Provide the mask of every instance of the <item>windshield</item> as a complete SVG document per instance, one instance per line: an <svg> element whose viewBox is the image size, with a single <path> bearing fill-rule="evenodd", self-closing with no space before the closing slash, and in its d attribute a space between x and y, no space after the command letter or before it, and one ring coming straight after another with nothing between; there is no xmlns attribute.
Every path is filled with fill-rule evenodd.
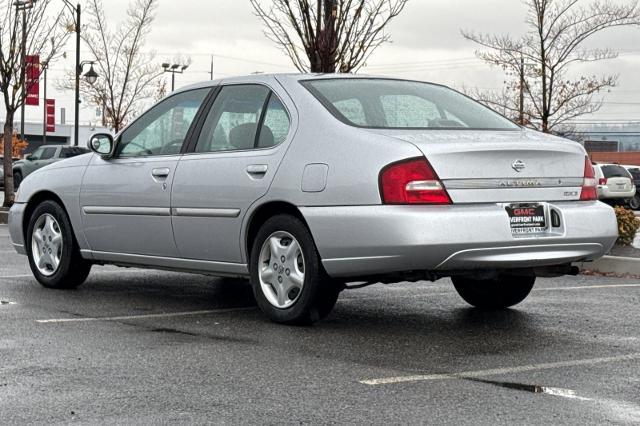
<svg viewBox="0 0 640 426"><path fill-rule="evenodd" d="M467 129L516 130L520 128L504 117L464 95L445 87L421 82L384 79L358 78L341 78L337 79L305 80L301 83L309 90L340 120L353 126L373 128L408 129Z"/></svg>

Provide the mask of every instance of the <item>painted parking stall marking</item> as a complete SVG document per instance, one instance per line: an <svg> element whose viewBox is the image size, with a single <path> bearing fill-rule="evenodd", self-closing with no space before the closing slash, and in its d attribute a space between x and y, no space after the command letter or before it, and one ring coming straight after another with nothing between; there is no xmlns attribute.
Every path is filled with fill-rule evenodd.
<svg viewBox="0 0 640 426"><path fill-rule="evenodd" d="M631 361L640 359L640 353L632 353L618 356L562 361L518 366L462 372L458 373L439 374L412 375L360 380L359 383L372 386L423 381L436 381L456 379L464 379L526 372L591 365L605 363Z"/></svg>

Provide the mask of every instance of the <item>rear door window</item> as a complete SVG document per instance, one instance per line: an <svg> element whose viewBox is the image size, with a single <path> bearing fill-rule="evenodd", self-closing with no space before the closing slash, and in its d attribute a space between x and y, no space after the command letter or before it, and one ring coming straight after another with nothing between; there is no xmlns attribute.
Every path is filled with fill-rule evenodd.
<svg viewBox="0 0 640 426"><path fill-rule="evenodd" d="M67 148L63 148L63 150L61 154L61 157L65 158L69 158L87 153L89 151L85 149L77 147L69 147Z"/></svg>
<svg viewBox="0 0 640 426"><path fill-rule="evenodd" d="M223 87L217 96L207 116L196 144L195 151L200 153L230 151L272 147L284 141L289 132L290 120L284 106L274 93L264 86L252 84L227 86Z"/></svg>
<svg viewBox="0 0 640 426"><path fill-rule="evenodd" d="M48 148L44 148L42 154L39 159L40 160L47 160L53 158L57 149L58 148L52 147Z"/></svg>

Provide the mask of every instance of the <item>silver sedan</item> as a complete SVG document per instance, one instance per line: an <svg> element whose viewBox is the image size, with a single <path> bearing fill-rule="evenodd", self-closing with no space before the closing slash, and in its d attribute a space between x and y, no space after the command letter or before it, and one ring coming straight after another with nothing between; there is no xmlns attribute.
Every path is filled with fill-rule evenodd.
<svg viewBox="0 0 640 426"><path fill-rule="evenodd" d="M358 285L450 277L464 301L481 308L504 308L519 303L529 294L537 276L556 276L577 273L571 262L596 260L609 250L618 236L614 210L597 201L595 174L582 145L522 128L448 87L414 81L342 75L262 75L202 83L176 91L140 116L118 135L95 134L88 143L93 153L59 162L32 173L23 182L10 215L10 232L16 251L27 255L35 278L47 288L73 288L84 282L93 263L145 267L250 278L259 307L275 322L308 323L323 318L331 311L341 290Z"/></svg>

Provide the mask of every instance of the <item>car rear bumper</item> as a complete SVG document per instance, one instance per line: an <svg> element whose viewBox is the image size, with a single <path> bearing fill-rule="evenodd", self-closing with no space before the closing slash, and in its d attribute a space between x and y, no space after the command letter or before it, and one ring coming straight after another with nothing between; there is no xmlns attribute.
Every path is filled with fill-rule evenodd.
<svg viewBox="0 0 640 426"><path fill-rule="evenodd" d="M26 203L14 203L9 212L8 222L9 232L13 247L19 253L25 255L26 251L22 226L24 214L26 207Z"/></svg>
<svg viewBox="0 0 640 426"><path fill-rule="evenodd" d="M636 193L635 185L633 188L626 191L611 191L608 187L604 186L598 186L598 199L629 199L634 197Z"/></svg>
<svg viewBox="0 0 640 426"><path fill-rule="evenodd" d="M479 269L503 269L558 265L578 261L594 260L606 254L617 239L617 222L612 208L600 202L560 202L548 204L550 210L554 210L560 215L561 225L546 233L533 236L515 237L511 233L508 216L502 204L435 206L374 206L308 207L300 208L310 228L327 272L334 277L354 277L408 271L427 271L440 272Z"/></svg>

